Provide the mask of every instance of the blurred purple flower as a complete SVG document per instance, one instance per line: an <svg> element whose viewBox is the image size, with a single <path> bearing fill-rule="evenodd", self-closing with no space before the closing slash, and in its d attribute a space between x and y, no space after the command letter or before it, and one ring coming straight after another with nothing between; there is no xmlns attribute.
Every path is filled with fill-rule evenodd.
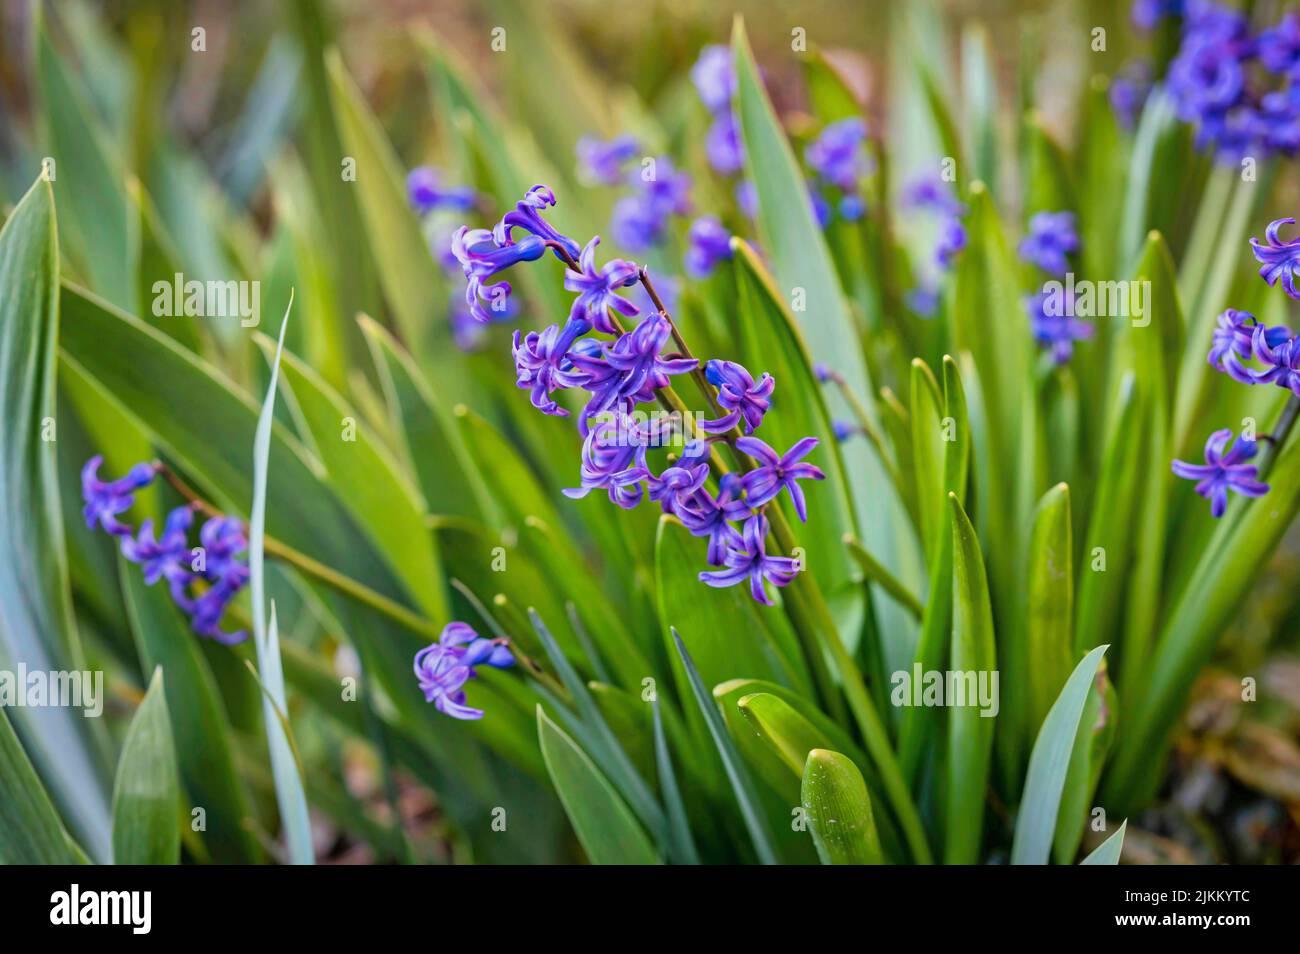
<svg viewBox="0 0 1300 954"><path fill-rule="evenodd" d="M1054 361L1058 364L1068 362L1072 356L1075 341L1090 338L1094 332L1093 326L1074 317L1072 299L1065 299L1063 295L1041 292L1025 299L1024 303L1030 320L1032 334L1036 342L1042 347L1050 350Z"/></svg>
<svg viewBox="0 0 1300 954"><path fill-rule="evenodd" d="M855 117L837 121L826 126L816 140L809 144L805 150L805 158L809 167L815 171L819 177L846 192L856 192L859 180L869 169L862 147L867 132L865 122Z"/></svg>
<svg viewBox="0 0 1300 954"><path fill-rule="evenodd" d="M624 173L624 165L638 152L638 143L632 135L624 134L607 141L602 141L593 137L584 137L579 140L576 149L581 171L590 180L606 185L614 185L622 180Z"/></svg>
<svg viewBox="0 0 1300 954"><path fill-rule="evenodd" d="M1039 212L1029 220L1028 232L1020 242L1018 251L1021 258L1051 274L1064 277L1070 268L1066 255L1079 251L1079 240L1075 228L1075 216L1069 212Z"/></svg>
<svg viewBox="0 0 1300 954"><path fill-rule="evenodd" d="M685 268L688 274L696 278L704 277L713 271L719 261L728 260L732 257L731 234L715 217L704 216L696 219L692 222L687 236L689 247L685 257Z"/></svg>
<svg viewBox="0 0 1300 954"><path fill-rule="evenodd" d="M174 579L187 582L189 578L188 560L189 550L187 533L194 517L191 506L185 505L173 509L165 519L161 537L155 540L153 519L144 520L135 538L128 536L121 540L121 552L128 561L141 565L145 584L152 585L161 578Z"/></svg>
<svg viewBox="0 0 1300 954"><path fill-rule="evenodd" d="M729 106L736 89L736 83L731 50L725 45L710 45L703 48L699 57L690 72L691 78L706 108L712 113L716 113Z"/></svg>
<svg viewBox="0 0 1300 954"><path fill-rule="evenodd" d="M945 216L940 223L939 233L934 252L934 258L937 265L942 269L947 269L951 267L957 255L965 248L967 241L967 235L964 225L959 218Z"/></svg>
<svg viewBox="0 0 1300 954"><path fill-rule="evenodd" d="M411 169L406 181L409 202L415 211L422 215L434 210L442 208L460 211L467 211L473 208L477 197L474 190L467 187L443 187L442 182L442 173L433 167L422 166Z"/></svg>
<svg viewBox="0 0 1300 954"><path fill-rule="evenodd" d="M97 523L106 531L117 536L128 536L133 531L131 527L118 521L116 517L130 508L134 502L134 492L148 485L153 481L156 470L152 465L145 463L136 464L127 475L115 481L101 481L98 476L98 471L103 461L102 455L94 455L83 467L81 477L84 505L83 514L88 529L94 529Z"/></svg>
<svg viewBox="0 0 1300 954"><path fill-rule="evenodd" d="M730 110L717 114L706 136L705 143L706 156L711 167L721 175L732 175L740 171L744 164L744 149L735 115Z"/></svg>
<svg viewBox="0 0 1300 954"><path fill-rule="evenodd" d="M913 178L903 190L900 201L905 208L927 209L946 216L958 216L966 214L966 206L956 198L951 184L938 176L926 174Z"/></svg>

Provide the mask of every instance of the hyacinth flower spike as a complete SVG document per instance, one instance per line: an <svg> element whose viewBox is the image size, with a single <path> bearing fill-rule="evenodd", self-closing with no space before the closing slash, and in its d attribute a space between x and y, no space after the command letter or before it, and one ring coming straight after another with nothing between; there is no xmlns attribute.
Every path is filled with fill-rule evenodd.
<svg viewBox="0 0 1300 954"><path fill-rule="evenodd" d="M724 433L732 429L743 419L746 434L751 434L759 426L771 403L770 399L775 387L775 380L765 371L757 384L747 369L735 362L715 359L707 362L705 371L708 382L718 389L718 404L729 413L715 420L697 420L697 426L707 433Z"/></svg>
<svg viewBox="0 0 1300 954"><path fill-rule="evenodd" d="M1300 397L1300 340L1289 336L1276 346L1270 345L1268 329L1261 325L1256 325L1252 337L1252 343L1256 358L1270 366L1266 371L1252 373L1253 381L1260 383L1274 383L1281 387L1287 388Z"/></svg>
<svg viewBox="0 0 1300 954"><path fill-rule="evenodd" d="M1178 477L1197 481L1195 492L1211 501L1211 513L1217 519L1226 511L1228 489L1247 497L1260 497L1268 492L1270 486L1257 480L1257 466L1247 463L1257 452L1257 441L1240 440L1229 449L1234 433L1228 429L1222 429L1211 434L1205 446L1206 464L1197 465L1178 460L1172 461L1172 470Z"/></svg>

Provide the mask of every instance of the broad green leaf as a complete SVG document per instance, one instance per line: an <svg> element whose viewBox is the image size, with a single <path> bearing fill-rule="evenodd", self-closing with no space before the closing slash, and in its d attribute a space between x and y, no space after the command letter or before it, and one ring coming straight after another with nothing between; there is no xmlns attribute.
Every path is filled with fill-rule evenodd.
<svg viewBox="0 0 1300 954"><path fill-rule="evenodd" d="M1080 570L1074 647L1077 653L1093 648L1117 625L1121 598L1125 586L1133 541L1132 518L1138 474L1131 463L1140 456L1143 407L1136 382L1130 372L1121 382L1108 441L1102 460L1101 480L1093 502L1092 512L1082 549L1089 563Z"/></svg>
<svg viewBox="0 0 1300 954"><path fill-rule="evenodd" d="M285 331L292 306L292 295L282 321L266 397L257 425L253 448L253 493L248 533L249 577L258 677L264 689L263 717L277 799L291 864L313 864L314 858L307 804L300 771L288 729L285 689L274 602L267 619L265 601L264 547L268 473L276 388Z"/></svg>
<svg viewBox="0 0 1300 954"><path fill-rule="evenodd" d="M972 864L980 859L985 797L995 722L982 707L966 697L961 705L948 698L947 797L944 860L951 864ZM998 671L993 622L983 558L975 530L954 494L949 496L953 541L953 618L949 667L956 674L974 674L977 685L980 678L991 678Z"/></svg>
<svg viewBox="0 0 1300 954"><path fill-rule="evenodd" d="M821 387L815 376L804 338L775 287L771 273L748 244L733 238L733 256L737 298L735 303L741 340L740 360L756 374L770 373L778 383L772 399L776 411L765 417L759 436L781 454L801 438L814 435L821 442L808 459L826 471L828 480L807 486L808 522L798 525L792 508L784 508L806 553L805 564L826 595L852 649L861 628L862 592L852 563L846 559L839 542L844 530L856 526L848 480Z"/></svg>
<svg viewBox="0 0 1300 954"><path fill-rule="evenodd" d="M772 263L780 300L791 300L813 360L825 363L870 394L874 389L869 378L858 334L823 235L814 221L802 172L761 82L742 22L736 19L732 40L737 85L735 105L745 150L747 172L755 184L758 200L758 228L761 242ZM885 465L864 441L847 443L841 450L863 543L907 583L919 578L922 567L902 507L889 484ZM912 625L902 608L883 606L878 622L883 632L907 631ZM843 399L831 398L831 416L842 416ZM858 633L847 629L842 636L851 646ZM874 404L867 404L867 414L874 414Z"/></svg>
<svg viewBox="0 0 1300 954"><path fill-rule="evenodd" d="M406 199L403 170L382 128L352 80L336 50L326 55L334 117L347 155L356 161L356 185L362 217L378 269L379 280L405 339L413 352L421 353L430 329L442 313L432 278L437 268L418 222Z"/></svg>
<svg viewBox="0 0 1300 954"><path fill-rule="evenodd" d="M431 512L440 515L475 517L492 512L492 503L487 489L475 470L448 409L439 399L414 360L389 332L368 316L362 315L359 320L389 406L393 428Z"/></svg>
<svg viewBox="0 0 1300 954"><path fill-rule="evenodd" d="M1071 182L1064 151L1044 127L1041 116L1034 112L1025 117L1024 127L1027 159L1027 193L1025 205L1026 218L1038 212L1073 211L1076 191Z"/></svg>
<svg viewBox="0 0 1300 954"><path fill-rule="evenodd" d="M1029 552L1027 605L1028 609L1027 632L1028 658L1033 661L1028 670L1029 700L1028 726L1031 732L1036 733L1069 675L1074 654L1072 632L1074 571L1069 487L1063 483L1055 486L1040 500L1034 521Z"/></svg>
<svg viewBox="0 0 1300 954"><path fill-rule="evenodd" d="M447 603L441 584L443 578L432 532L426 524L426 504L381 442L372 433L366 421L299 358L287 353L283 360L284 383L294 399L294 407L327 473L327 480L368 533L410 595L428 617L436 620L447 616ZM269 339L258 339L264 350L269 349Z"/></svg>
<svg viewBox="0 0 1300 954"><path fill-rule="evenodd" d="M881 864L885 860L873 817L871 800L861 774L851 759L837 752L814 748L808 754L803 772L801 802L808 815L809 824L818 853L824 864Z"/></svg>
<svg viewBox="0 0 1300 954"><path fill-rule="evenodd" d="M53 44L44 15L45 5L34 7L35 59L45 143L54 162L52 183L66 209L64 243L75 263L95 290L126 310L136 311L135 279L139 249L135 217L126 192L126 174L103 129Z"/></svg>
<svg viewBox="0 0 1300 954"><path fill-rule="evenodd" d="M763 742L768 745L796 779L801 777L809 751L826 745L828 740L806 719L787 703L775 695L759 692L742 696L736 703L738 710Z"/></svg>
<svg viewBox="0 0 1300 954"><path fill-rule="evenodd" d="M539 703L537 710L539 744L549 773L580 843L593 864L656 864L661 862L650 840L634 816L587 754L547 716Z"/></svg>
<svg viewBox="0 0 1300 954"><path fill-rule="evenodd" d="M1087 696L1107 645L1101 645L1091 650L1074 669L1045 720L1033 747L1017 820L1011 858L1012 864L1047 864L1051 850L1071 753L1074 747Z"/></svg>
<svg viewBox="0 0 1300 954"><path fill-rule="evenodd" d="M1127 821L1126 819L1116 831L1079 863L1086 865L1118 865L1121 856Z"/></svg>
<svg viewBox="0 0 1300 954"><path fill-rule="evenodd" d="M0 707L0 864L76 864L86 861L65 830L62 822L16 735L7 714L17 710L11 707Z"/></svg>
<svg viewBox="0 0 1300 954"><path fill-rule="evenodd" d="M1074 860L1085 828L1090 820L1101 773L1115 736L1119 719L1117 695L1108 676L1107 663L1103 659L1087 698L1072 752L1060 804L1053 846L1053 857L1057 864L1069 864Z"/></svg>
<svg viewBox="0 0 1300 954"><path fill-rule="evenodd" d="M177 864L180 852L179 788L176 755L165 694L163 670L157 667L127 732L118 764L113 801L113 860L115 864Z"/></svg>
<svg viewBox="0 0 1300 954"><path fill-rule="evenodd" d="M0 468L0 547L7 556L0 565L0 671L16 672L21 663L30 671L68 671L85 669L71 609L55 461L55 443L42 436L58 417L55 402L55 345L59 335L58 254L51 184L38 179L0 229L0 420L3 424L4 466ZM109 858L110 809L105 767L94 749L93 723L71 706L12 707L9 714L24 748L75 834L94 859Z"/></svg>
<svg viewBox="0 0 1300 954"><path fill-rule="evenodd" d="M920 358L914 358L911 364L911 401L910 405L912 436L911 444L923 543L930 563L933 567L939 547L940 533L949 531L945 502L944 473L945 443L942 432L942 396L932 371Z"/></svg>
<svg viewBox="0 0 1300 954"><path fill-rule="evenodd" d="M207 825L201 840L210 857L218 863L246 863L261 859L261 853L246 822L254 816L233 756L231 725L217 684L194 635L163 586L146 586L138 569L121 561L119 573L126 609L144 671L159 670L164 676L164 693L174 736L181 780L192 805L204 807Z"/></svg>
<svg viewBox="0 0 1300 954"><path fill-rule="evenodd" d="M761 811L751 778L728 733L724 721L693 662L680 635L673 629L672 635L677 653L683 664L692 693L719 754L755 850L762 864L776 864L778 860L767 822Z"/></svg>
<svg viewBox="0 0 1300 954"><path fill-rule="evenodd" d="M695 646L692 658L707 686L739 677L766 679L786 685L800 692L811 692L810 682L794 641L788 637L780 643L767 617L777 615L777 610L755 604L746 587L712 588L698 580L699 571L705 567L705 540L691 536L677 518L666 515L660 519L656 545L655 577L659 615L665 634L665 648L676 656L670 631L674 629ZM671 666L679 693L685 698L689 696L687 674L679 664ZM687 722L702 732L704 727L688 706Z"/></svg>

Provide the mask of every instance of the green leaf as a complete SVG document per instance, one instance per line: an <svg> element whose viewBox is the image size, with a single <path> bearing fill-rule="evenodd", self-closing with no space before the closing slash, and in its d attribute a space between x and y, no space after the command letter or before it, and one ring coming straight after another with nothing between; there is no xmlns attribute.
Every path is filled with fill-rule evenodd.
<svg viewBox="0 0 1300 954"><path fill-rule="evenodd" d="M380 283L404 337L414 353L421 354L430 328L443 316L431 277L437 270L427 242L406 197L402 167L379 122L374 117L335 49L326 54L333 111L346 154L356 160L356 187L359 191L358 202L379 274Z"/></svg>
<svg viewBox="0 0 1300 954"><path fill-rule="evenodd" d="M1030 731L1036 733L1068 677L1074 656L1072 635L1074 578L1072 556L1073 552L1069 487L1062 482L1049 490L1040 501L1034 519L1028 563L1027 634L1028 658L1033 661L1028 670L1030 711L1028 724Z"/></svg>
<svg viewBox="0 0 1300 954"><path fill-rule="evenodd" d="M808 754L803 774L801 801L808 814L809 825L819 856L824 864L881 864L885 860L873 817L871 802L864 780L852 760L839 753L822 749L813 749Z"/></svg>
<svg viewBox="0 0 1300 954"><path fill-rule="evenodd" d="M1086 865L1118 865L1121 856L1127 821L1125 820L1116 831L1079 863Z"/></svg>
<svg viewBox="0 0 1300 954"><path fill-rule="evenodd" d="M658 864L660 860L650 840L634 816L587 754L547 716L539 703L537 710L539 744L550 776L579 841L593 864Z"/></svg>
<svg viewBox="0 0 1300 954"><path fill-rule="evenodd" d="M759 692L742 696L736 703L739 711L762 741L768 745L796 778L801 778L809 751L825 746L829 740L782 698L771 694Z"/></svg>
<svg viewBox="0 0 1300 954"><path fill-rule="evenodd" d="M438 515L456 515L476 518L493 511L489 492L471 462L449 410L440 400L412 357L388 331L368 316L362 315L359 320L387 400L394 430L430 510Z"/></svg>
<svg viewBox="0 0 1300 954"><path fill-rule="evenodd" d="M771 261L780 299L800 299L803 307L795 312L813 360L825 363L870 394L873 390L858 334L822 231L814 221L803 175L762 84L741 19L736 18L732 40L737 83L735 106L744 144L747 172L755 184L758 200L758 227L762 245ZM919 577L921 568L903 508L890 485L884 464L865 440L844 445L841 451L864 544L908 583ZM901 608L881 607L880 628L887 633L897 624L905 632L912 625ZM831 399L831 416L848 416L843 399L837 396ZM850 647L857 638L857 631L847 630L842 635ZM866 405L867 414L874 415L874 402Z"/></svg>
<svg viewBox="0 0 1300 954"><path fill-rule="evenodd" d="M95 290L128 311L136 311L136 278L139 243L135 216L126 192L126 173L113 152L98 118L90 107L53 44L41 5L34 7L35 64L42 109L38 113L45 125L45 143L55 161L53 184L68 211L65 241L72 258Z"/></svg>
<svg viewBox="0 0 1300 954"><path fill-rule="evenodd" d="M180 836L178 811L179 789L176 757L161 668L157 668L127 732L119 759L113 801L113 860L115 864L175 864L179 862Z"/></svg>
<svg viewBox="0 0 1300 954"><path fill-rule="evenodd" d="M267 619L265 606L264 547L268 473L276 388L285 331L293 302L291 294L282 322L266 398L259 417L253 447L253 492L248 543L253 637L257 658L257 673L264 690L263 717L277 799L291 864L313 864L314 856L306 798L286 719L287 705L274 602Z"/></svg>
<svg viewBox="0 0 1300 954"><path fill-rule="evenodd" d="M994 720L985 716L986 711L966 698L961 706L948 699L947 781L945 863L974 864L980 856L986 787L993 739ZM953 610L950 667L955 673L975 674L975 678L998 671L992 615L983 557L973 526L955 495L949 495L953 540Z"/></svg>
<svg viewBox="0 0 1300 954"><path fill-rule="evenodd" d="M31 763L27 758L9 720L8 712L22 711L11 707L0 707L0 864L32 865L39 864L81 864L86 860L64 829L62 822Z"/></svg>
<svg viewBox="0 0 1300 954"><path fill-rule="evenodd" d="M934 564L940 543L940 533L949 531L944 494L944 467L945 445L942 432L942 399L937 381L929 367L918 357L911 362L911 444L923 543L930 563Z"/></svg>
<svg viewBox="0 0 1300 954"><path fill-rule="evenodd" d="M16 672L21 663L30 671L70 671L85 669L71 610L53 441L43 439L43 430L56 418L54 354L60 326L57 290L59 264L52 192L49 182L37 180L0 229L0 409L6 465L0 471L0 547L7 556L0 563L0 670ZM93 748L92 724L73 707L12 707L10 717L26 751L75 834L96 861L109 858L110 809L104 767Z"/></svg>
<svg viewBox="0 0 1300 954"><path fill-rule="evenodd" d="M1070 864L1077 855L1078 847L1088 821L1103 768L1115 736L1118 723L1118 698L1109 678L1107 662L1103 659L1086 700L1061 797L1053 846L1053 857L1057 864Z"/></svg>
<svg viewBox="0 0 1300 954"><path fill-rule="evenodd" d="M283 356L284 385L293 397L293 406L326 471L327 481L365 529L414 602L432 620L447 616L447 600L441 584L443 578L433 533L426 523L427 505L361 415L351 407L303 361L290 353ZM258 336L264 351L269 351L270 340Z"/></svg>
<svg viewBox="0 0 1300 954"><path fill-rule="evenodd" d="M164 676L165 698L175 739L180 774L191 804L205 808L206 830L199 835L210 857L218 863L247 863L261 859L261 852L246 822L254 816L232 752L232 730L218 686L195 637L163 586L146 586L138 569L119 558L119 573L126 610L144 671L159 670Z"/></svg>
<svg viewBox="0 0 1300 954"><path fill-rule="evenodd" d="M1070 759L1088 695L1099 665L1108 645L1101 645L1091 650L1074 669L1045 720L1033 747L1016 825L1011 858L1012 864L1047 864L1052 847L1061 799Z"/></svg>
<svg viewBox="0 0 1300 954"><path fill-rule="evenodd" d="M653 718L654 750L660 791L665 807L668 824L669 846L669 857L680 864L699 864L699 858L678 784L664 729L658 698L652 701Z"/></svg>
<svg viewBox="0 0 1300 954"><path fill-rule="evenodd" d="M767 822L763 815L749 774L727 731L724 721L697 670L679 634L673 628L672 635L679 656L685 669L690 687L722 761L759 860L764 864L777 864L777 856Z"/></svg>

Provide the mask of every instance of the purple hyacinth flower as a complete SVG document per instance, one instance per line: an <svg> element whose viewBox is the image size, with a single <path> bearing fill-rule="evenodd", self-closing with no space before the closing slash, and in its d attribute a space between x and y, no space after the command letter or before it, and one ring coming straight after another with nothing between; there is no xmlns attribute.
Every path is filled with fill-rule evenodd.
<svg viewBox="0 0 1300 954"><path fill-rule="evenodd" d="M796 442L786 454L780 456L762 440L751 436L736 439L735 447L760 462L760 466L744 475L742 479L747 501L751 507L758 508L775 498L783 488L788 491L799 519L806 522L806 504L803 490L796 482L801 479L824 480L826 475L817 466L801 461L819 442L816 437L806 437Z"/></svg>
<svg viewBox="0 0 1300 954"><path fill-rule="evenodd" d="M467 211L473 208L476 198L474 190L466 187L445 187L442 183L441 173L432 167L422 166L414 169L408 174L406 182L409 201L413 209L419 214L425 214L439 208Z"/></svg>
<svg viewBox="0 0 1300 954"><path fill-rule="evenodd" d="M145 584L152 585L161 578L189 580L189 572L186 559L189 552L187 534L193 518L191 506L185 505L171 511L165 519L161 537L155 540L153 520L148 519L143 522L136 537L124 537L121 542L121 552L128 561L141 565Z"/></svg>
<svg viewBox="0 0 1300 954"><path fill-rule="evenodd" d="M1257 480L1257 466L1244 463L1257 454L1257 441L1239 440L1233 448L1227 449L1234 436L1230 429L1222 429L1211 434L1205 446L1206 465L1196 465L1177 460L1172 461L1172 470L1179 477L1197 481L1195 492L1211 501L1211 513L1217 519L1226 511L1228 489L1247 497L1260 497L1268 492L1270 486Z"/></svg>
<svg viewBox="0 0 1300 954"><path fill-rule="evenodd" d="M935 263L942 269L947 269L951 267L957 255L965 248L967 241L967 236L965 228L961 220L954 217L945 217L940 224L939 233L934 252Z"/></svg>
<svg viewBox="0 0 1300 954"><path fill-rule="evenodd" d="M585 498L592 490L605 489L611 501L623 509L633 509L640 501L644 491L643 482L650 477L644 462L650 439L624 412L600 415L586 435L581 455L580 488L563 489L564 494L573 499Z"/></svg>
<svg viewBox="0 0 1300 954"><path fill-rule="evenodd" d="M690 72L691 78L706 108L713 113L717 113L729 105L735 93L736 81L731 51L726 45L710 45L704 47Z"/></svg>
<svg viewBox="0 0 1300 954"><path fill-rule="evenodd" d="M704 571L699 574L699 579L709 585L718 588L728 587L748 580L751 594L755 600L769 606L774 604L765 589L765 581L780 586L788 585L798 575L799 567L795 560L787 557L768 557L765 552L765 542L769 524L765 516L756 513L745 521L741 546L732 546L725 555L723 564L727 569L715 571Z"/></svg>
<svg viewBox="0 0 1300 954"><path fill-rule="evenodd" d="M1072 358L1074 342L1090 338L1095 330L1093 326L1074 317L1072 300L1046 292L1041 292L1023 300L1030 319L1031 332L1036 342L1042 347L1050 350L1055 363L1060 364L1068 362Z"/></svg>
<svg viewBox="0 0 1300 954"><path fill-rule="evenodd" d="M716 116L705 138L705 151L708 162L715 171L723 175L732 175L740 171L744 164L744 150L737 121L734 114L729 110L720 113Z"/></svg>
<svg viewBox="0 0 1300 954"><path fill-rule="evenodd" d="M493 233L480 229L472 230L462 225L453 235L451 246L453 254L461 265L467 280L465 300L472 316L479 322L490 323L494 318L484 305L485 300L498 315L506 310L511 287L507 280L489 284L487 280L520 262L537 260L545 253L546 247L542 239L531 235L518 242L503 246L494 241Z"/></svg>
<svg viewBox="0 0 1300 954"><path fill-rule="evenodd" d="M594 413L617 407L628 398L636 401L647 400L659 389L669 385L669 376L689 372L699 365L696 359L663 357L660 352L672 333L672 323L663 315L653 315L645 318L636 328L605 348L603 359L594 359L581 355L572 355L571 359L579 369L588 372L589 380L584 386L593 393L593 401L589 408Z"/></svg>
<svg viewBox="0 0 1300 954"><path fill-rule="evenodd" d="M1257 51L1260 62L1269 70L1278 74L1290 74L1300 62L1300 18L1294 13L1286 13L1275 26L1262 31L1257 38Z"/></svg>
<svg viewBox="0 0 1300 954"><path fill-rule="evenodd" d="M663 512L676 515L682 507L690 505L697 492L701 491L710 474L708 459L709 446L706 441L697 439L687 445L678 461L656 477L651 475L648 481L650 500L660 503Z"/></svg>
<svg viewBox="0 0 1300 954"><path fill-rule="evenodd" d="M585 177L595 182L606 185L615 185L623 178L625 165L638 151L638 142L631 134L624 134L607 141L602 141L593 137L584 137L579 140L576 149L581 171Z"/></svg>
<svg viewBox="0 0 1300 954"><path fill-rule="evenodd" d="M1271 343L1269 337L1270 330L1261 325L1256 325L1252 337L1252 345L1255 357L1269 366L1265 371L1251 374L1256 383L1274 383L1281 387L1287 388L1300 397L1300 339L1289 337L1279 343Z"/></svg>
<svg viewBox="0 0 1300 954"><path fill-rule="evenodd" d="M855 192L860 178L869 170L861 146L866 137L866 124L859 118L853 117L827 125L817 139L810 143L805 150L805 158L809 166L824 180L847 192Z"/></svg>
<svg viewBox="0 0 1300 954"><path fill-rule="evenodd" d="M476 667L482 664L504 669L514 664L514 656L504 642L480 638L469 625L459 621L448 624L441 633L439 641L419 651L414 658L413 669L426 700L446 715L463 720L475 720L484 717L484 711L467 706L463 686L468 680L477 676Z"/></svg>
<svg viewBox="0 0 1300 954"><path fill-rule="evenodd" d="M850 422L837 419L832 422L832 430L833 434L838 441L842 442L846 441L858 433L860 433L860 428Z"/></svg>
<svg viewBox="0 0 1300 954"><path fill-rule="evenodd" d="M1254 347L1253 342L1256 325L1254 316L1246 311L1228 308L1218 316L1217 325L1212 336L1212 346L1207 357L1208 363L1241 383L1250 384L1257 383L1256 373L1241 363L1254 357ZM1263 328L1262 337L1263 346L1272 354L1291 337L1290 330L1282 325Z"/></svg>
<svg viewBox="0 0 1300 954"><path fill-rule="evenodd" d="M1182 16L1185 0L1134 0L1131 10L1131 17L1133 24L1142 30L1149 31L1155 28L1164 17Z"/></svg>
<svg viewBox="0 0 1300 954"><path fill-rule="evenodd" d="M815 376L819 382L824 384L830 383L843 384L843 378L838 372L821 362L815 362L813 368Z"/></svg>
<svg viewBox="0 0 1300 954"><path fill-rule="evenodd" d="M1111 106L1124 129L1132 129L1152 90L1149 66L1140 62L1128 68L1111 82L1108 94Z"/></svg>
<svg viewBox="0 0 1300 954"><path fill-rule="evenodd" d="M688 174L677 171L669 156L660 156L654 160L653 166L647 166L629 177L630 184L638 190L635 194L623 197L615 205L611 222L611 229L618 244L634 252L644 252L662 243L667 229L670 216L690 214L691 206L689 195L691 180Z"/></svg>
<svg viewBox="0 0 1300 954"><path fill-rule="evenodd" d="M497 246L509 247L515 244L513 233L515 229L521 229L544 242L553 242L562 247L569 257L576 259L580 253L580 248L574 240L560 233L542 218L541 212L557 204L553 191L548 187L540 184L532 187L512 211L505 214L491 232ZM552 249L557 259L565 260L558 249Z"/></svg>
<svg viewBox="0 0 1300 954"><path fill-rule="evenodd" d="M1295 218L1287 217L1272 221L1266 230L1267 245L1252 237L1250 243L1256 259L1263 264L1258 273L1271 288L1279 279L1287 295L1294 299L1300 299L1300 293L1295 286L1295 274L1300 265L1300 237L1286 242L1279 237L1279 229L1284 224L1294 224Z"/></svg>
<svg viewBox="0 0 1300 954"><path fill-rule="evenodd" d="M581 386L586 382L588 375L575 367L569 357L569 350L575 340L590 329L590 324L584 319L571 317L562 328L554 324L541 332L530 332L523 336L517 329L513 337L513 353L517 375L517 387L529 389L532 405L547 415L568 416L569 412L558 404L549 396L557 390Z"/></svg>
<svg viewBox="0 0 1300 954"><path fill-rule="evenodd" d="M1079 241L1075 228L1075 216L1069 212L1039 212L1030 219L1028 234L1021 240L1018 251L1021 258L1049 273L1064 277L1070 268L1066 255L1079 251Z"/></svg>
<svg viewBox="0 0 1300 954"><path fill-rule="evenodd" d="M610 223L610 229L616 242L621 246L635 253L645 253L661 243L666 226L665 217L640 194L621 197L615 204Z"/></svg>
<svg viewBox="0 0 1300 954"><path fill-rule="evenodd" d="M746 434L751 434L760 424L770 405L770 398L776 384L771 375L765 372L757 384L744 366L735 362L715 359L706 363L706 377L718 390L718 404L729 412L716 420L697 420L698 426L707 433L724 433L732 429L743 417Z"/></svg>
<svg viewBox="0 0 1300 954"><path fill-rule="evenodd" d="M677 507L676 514L693 537L708 537L707 563L712 566L724 566L729 549L743 547L743 538L729 521L747 519L752 511L743 499L743 485L738 474L725 474L719 482L719 494L715 497L702 486L694 496Z"/></svg>
<svg viewBox="0 0 1300 954"><path fill-rule="evenodd" d="M130 508L134 502L134 492L148 485L153 481L156 470L152 464L140 463L131 468L127 475L115 481L101 481L98 476L98 471L103 461L102 455L94 455L83 467L81 477L84 505L83 514L88 529L94 529L97 523L106 531L117 536L129 536L132 532L132 527L118 521L116 517Z"/></svg>
<svg viewBox="0 0 1300 954"><path fill-rule="evenodd" d="M713 271L719 261L732 259L731 234L715 217L704 216L694 220L688 232L688 250L685 256L685 268L688 274L696 278L704 277Z"/></svg>
<svg viewBox="0 0 1300 954"><path fill-rule="evenodd" d="M585 320L594 328L606 334L619 334L611 310L630 318L640 314L637 306L616 293L617 289L633 285L638 281L639 269L635 263L621 259L612 259L597 271L594 261L595 248L600 244L600 236L595 236L585 246L579 259L580 273L567 269L564 278L565 289L580 293L572 306L570 321Z"/></svg>

